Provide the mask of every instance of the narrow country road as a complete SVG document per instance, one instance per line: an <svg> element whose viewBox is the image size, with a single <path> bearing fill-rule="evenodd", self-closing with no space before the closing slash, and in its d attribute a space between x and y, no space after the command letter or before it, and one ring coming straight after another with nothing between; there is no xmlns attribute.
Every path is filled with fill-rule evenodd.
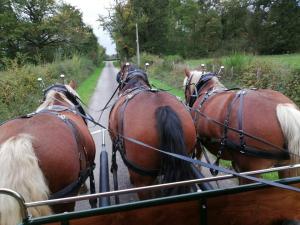
<svg viewBox="0 0 300 225"><path fill-rule="evenodd" d="M112 62L107 62L98 81L97 86L93 95L90 101L88 111L96 121L100 123L106 127L108 127L108 122L109 114L111 107L105 110L100 120L99 119L101 112L101 110L106 104L111 97L117 86L116 78L117 70L113 65ZM118 174L119 190L124 189L131 188L134 186L130 185L128 171L121 158L118 152L117 158L118 168ZM94 171L96 186L96 192L99 192L99 178L100 152L102 148L102 133L97 132L93 136L94 140L96 144L97 153L95 159L96 167ZM221 188L228 187L236 185L236 179L232 179L230 180L221 181L215 182L210 182L215 188ZM106 130L105 135L105 139L106 149L108 153L109 161L109 169L111 165L111 151L112 147L110 138L108 133ZM128 194L120 196L120 203L124 203L128 202L137 201L137 194ZM76 211L85 210L90 208L88 201L81 201L76 203ZM89 122L89 127L91 132L99 131L101 128ZM206 177L211 176L211 175L208 169L203 169L202 167L202 171ZM111 172L110 175L110 190L113 191L113 180ZM110 107L116 101L116 95L109 105ZM114 204L114 199L115 198L111 197L111 203ZM211 160L214 161L212 155L210 155ZM89 184L88 180L86 184ZM202 160L205 161L204 157Z"/></svg>
<svg viewBox="0 0 300 225"><path fill-rule="evenodd" d="M101 113L100 111L105 105L108 101L117 87L116 76L118 70L113 66L112 62L106 62L106 66L105 66L99 79L94 93L89 103L88 111L94 119L106 127L108 127L108 122L110 107L104 111L100 121L98 121ZM129 181L128 171L121 158L119 154L117 155L118 171L118 175L119 189L133 188ZM97 133L93 135L93 137L96 144L96 156L95 160L96 166L94 173L96 185L96 192L99 192L99 168L100 152L102 148L102 133ZM112 147L110 138L108 133L106 130L105 135L105 139L106 149L108 153L109 163L109 169L111 165L111 149ZM120 196L120 203L131 202L137 200L136 194L129 194ZM89 201L80 201L82 202L77 202L76 207L77 211L86 209L90 209ZM89 127L91 132L99 131L101 128L89 122ZM113 191L113 182L112 175L110 172L110 190ZM109 105L112 106L116 99L116 95ZM112 197L110 202L114 203L114 199ZM86 183L89 184L88 180Z"/></svg>

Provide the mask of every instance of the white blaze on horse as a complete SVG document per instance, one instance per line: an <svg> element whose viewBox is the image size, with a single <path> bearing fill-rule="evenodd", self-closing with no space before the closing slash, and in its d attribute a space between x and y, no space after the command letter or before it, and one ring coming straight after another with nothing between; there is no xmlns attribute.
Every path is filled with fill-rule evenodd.
<svg viewBox="0 0 300 225"><path fill-rule="evenodd" d="M216 75L212 73L194 70L194 71L185 70L185 77L184 81L186 102L191 107L191 111L195 124L199 141L211 152L217 156L217 159L222 159L231 160L234 168L239 172L269 168L275 165L299 162L300 148L300 111L292 100L281 93L273 90L263 89L228 89L221 83ZM300 175L300 171L292 170L288 173L279 172L281 177ZM198 147L201 152L201 144Z"/></svg>

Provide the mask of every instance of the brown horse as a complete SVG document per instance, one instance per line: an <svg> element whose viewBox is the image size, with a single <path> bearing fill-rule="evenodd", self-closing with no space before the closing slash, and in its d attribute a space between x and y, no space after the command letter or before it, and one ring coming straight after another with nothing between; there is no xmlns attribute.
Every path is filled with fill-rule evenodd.
<svg viewBox="0 0 300 225"><path fill-rule="evenodd" d="M23 196L26 202L45 200L52 198L65 197L77 194L80 187L89 175L92 177L95 153L95 146L83 116L84 111L77 100L78 96L74 89L74 81L68 85L63 85L59 84L51 86L45 91L45 97L44 101L35 112L6 122L0 126L0 188L8 188L18 192ZM21 221L20 212L18 205L11 197L0 195L0 225L16 224ZM34 217L42 216L48 214L74 210L75 203L70 204L56 205L51 208L47 206L42 206L29 208L29 213Z"/></svg>
<svg viewBox="0 0 300 225"><path fill-rule="evenodd" d="M287 97L276 91L264 89L249 89L235 90L225 88L214 74L200 71L191 71L185 70L186 77L184 82L186 102L192 107L192 114L200 142L210 151L217 156L217 162L219 158L231 160L234 169L240 172L268 168L280 163L284 163L295 162L299 156L300 146L300 112L296 105ZM290 175L297 175L296 170L292 170ZM281 177L289 175L281 173Z"/></svg>
<svg viewBox="0 0 300 225"><path fill-rule="evenodd" d="M117 77L119 84L119 97L110 113L109 122L110 135L113 142L113 152L119 151L129 171L131 183L137 187L154 184L157 177L160 177L162 183L172 182L189 179L193 177L193 173L189 164L183 161L162 154L147 147L128 140L123 136L137 140L151 146L162 150L179 154L186 155L192 151L195 145L196 139L196 131L190 114L186 107L174 96L162 91L152 90L150 87L147 75L145 72L130 65L125 64L122 68ZM174 189L170 189L162 194L165 195L181 193L189 191L189 187L179 187ZM139 193L139 198L143 199L151 197L153 193L147 192Z"/></svg>

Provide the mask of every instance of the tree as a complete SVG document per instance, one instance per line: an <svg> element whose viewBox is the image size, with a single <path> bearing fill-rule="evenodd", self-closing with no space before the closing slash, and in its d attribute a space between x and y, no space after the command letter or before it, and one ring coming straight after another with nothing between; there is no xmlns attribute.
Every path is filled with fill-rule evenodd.
<svg viewBox="0 0 300 225"><path fill-rule="evenodd" d="M256 43L258 52L265 54L279 54L283 53L294 52L299 49L300 27L300 0L280 0L276 1L266 0L257 0L252 2L253 9L254 7L251 23L251 37Z"/></svg>
<svg viewBox="0 0 300 225"><path fill-rule="evenodd" d="M18 55L22 56L32 63L37 63L41 61L52 61L58 55L66 57L70 57L75 53L86 55L93 59L96 64L99 60L99 45L91 27L85 25L82 20L82 15L80 11L71 5L65 4L58 5L54 0L1 0L5 2L0 7L0 17L1 21L0 30L0 40L1 58L14 58Z"/></svg>
<svg viewBox="0 0 300 225"><path fill-rule="evenodd" d="M251 46L249 43L248 26L250 17L250 13L248 7L248 2L245 0L232 0L230 1L224 1L221 8L222 33L222 40L223 50L228 51L244 51L251 50Z"/></svg>

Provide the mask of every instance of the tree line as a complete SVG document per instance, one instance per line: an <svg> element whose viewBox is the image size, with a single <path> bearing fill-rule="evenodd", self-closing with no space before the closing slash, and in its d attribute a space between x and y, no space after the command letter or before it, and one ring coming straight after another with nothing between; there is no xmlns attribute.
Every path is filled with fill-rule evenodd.
<svg viewBox="0 0 300 225"><path fill-rule="evenodd" d="M177 54L186 57L199 57L215 55L222 55L234 52L248 52L258 54L279 54L296 52L300 50L300 0L162 0L115 0L115 4L111 10L109 16L99 18L100 23L109 31L116 44L118 53L123 57L132 57L135 53L136 46L135 27L138 23L140 48L143 51L154 54L171 55Z"/></svg>
<svg viewBox="0 0 300 225"><path fill-rule="evenodd" d="M93 32L91 27L86 25L83 21L81 12L71 5L63 3L58 3L54 0L0 0L0 69L4 67L7 60L16 59L21 62L37 64L43 62L51 62L55 59L60 58L70 58L74 54L78 54L88 56L94 63L98 63L105 53L105 49L97 43L97 39Z"/></svg>

